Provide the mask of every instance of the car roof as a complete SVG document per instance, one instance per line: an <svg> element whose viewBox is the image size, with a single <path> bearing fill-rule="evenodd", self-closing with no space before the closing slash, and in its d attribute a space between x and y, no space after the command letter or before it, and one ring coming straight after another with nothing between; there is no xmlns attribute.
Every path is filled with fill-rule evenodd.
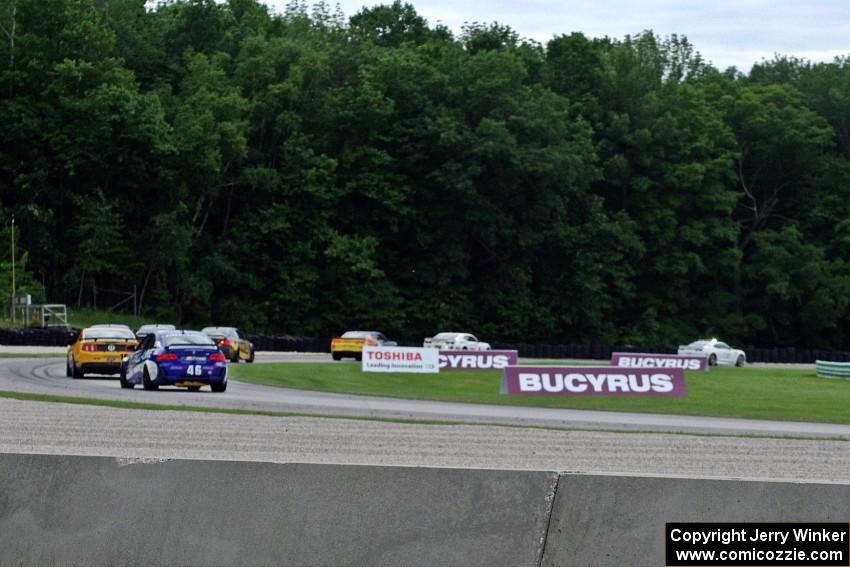
<svg viewBox="0 0 850 567"><path fill-rule="evenodd" d="M95 324L88 327L86 328L111 328L130 329L129 325L123 324Z"/></svg>
<svg viewBox="0 0 850 567"><path fill-rule="evenodd" d="M203 328L201 332L205 333L208 332L221 331L225 331L236 330L236 327L222 327L216 326L214 327L207 327Z"/></svg>
<svg viewBox="0 0 850 567"><path fill-rule="evenodd" d="M170 335L193 334L206 334L200 331L187 329L174 329L170 330L166 329L155 333L161 336Z"/></svg>

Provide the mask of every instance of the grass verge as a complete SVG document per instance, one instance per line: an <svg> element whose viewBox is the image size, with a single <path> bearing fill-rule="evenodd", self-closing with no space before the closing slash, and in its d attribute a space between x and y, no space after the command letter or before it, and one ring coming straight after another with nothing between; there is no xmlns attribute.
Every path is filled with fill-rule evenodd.
<svg viewBox="0 0 850 567"><path fill-rule="evenodd" d="M231 370L233 378L259 384L309 390L430 400L555 408L567 408L739 418L850 424L850 381L817 378L814 370L724 367L711 369L708 373L686 372L687 397L678 398L652 397L524 397L499 395L501 373L497 371L468 372L460 371L445 371L435 374L363 373L357 363L340 362L335 364L315 363L281 363L233 366Z"/></svg>

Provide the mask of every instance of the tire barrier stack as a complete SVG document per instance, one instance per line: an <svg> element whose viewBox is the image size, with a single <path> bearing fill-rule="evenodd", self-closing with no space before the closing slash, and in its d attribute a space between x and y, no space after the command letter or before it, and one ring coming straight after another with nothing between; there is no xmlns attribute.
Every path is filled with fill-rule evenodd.
<svg viewBox="0 0 850 567"><path fill-rule="evenodd" d="M69 329L62 327L56 327L40 328L37 327L33 328L0 328L0 345L25 346L66 346L72 343L79 331L78 329Z"/></svg>
<svg viewBox="0 0 850 567"><path fill-rule="evenodd" d="M540 343L508 343L496 342L491 346L497 350L517 350L520 357L551 359L585 359L610 360L612 352L636 352L654 354L676 354L677 348L658 346L609 345L593 343L585 344L570 343L566 344ZM812 349L798 349L793 347L773 348L745 347L747 362L813 364L816 360L834 362L850 362L850 352ZM321 353L330 351L331 337L312 337L285 335L245 334L245 338L253 343L256 351L300 352ZM67 346L76 338L77 329L51 328L0 329L0 345L53 346ZM399 346L421 346L421 339L398 340Z"/></svg>
<svg viewBox="0 0 850 567"><path fill-rule="evenodd" d="M816 360L816 374L821 377L850 379L850 363L834 362L820 360Z"/></svg>
<svg viewBox="0 0 850 567"><path fill-rule="evenodd" d="M308 352L330 352L331 337L307 337L282 335L247 334L243 337L252 342L256 351Z"/></svg>
<svg viewBox="0 0 850 567"><path fill-rule="evenodd" d="M491 346L496 350L517 350L520 357L532 358L573 359L587 359L610 360L612 352L636 352L654 354L676 354L676 348L654 346L642 347L607 345L593 343L589 344L541 344L519 343L495 343Z"/></svg>
<svg viewBox="0 0 850 567"><path fill-rule="evenodd" d="M150 459L46 455L0 454L0 565L142 565L154 567L180 565L239 565L432 566L436 565L501 566L533 565L550 567L572 565L655 567L664 564L664 523L670 522L846 522L850 514L850 485L808 483L573 474L548 471L458 469Z"/></svg>

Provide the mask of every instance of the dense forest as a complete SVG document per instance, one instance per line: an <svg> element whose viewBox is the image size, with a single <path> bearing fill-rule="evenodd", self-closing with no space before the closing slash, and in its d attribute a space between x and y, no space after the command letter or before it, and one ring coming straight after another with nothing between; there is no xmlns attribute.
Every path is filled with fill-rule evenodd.
<svg viewBox="0 0 850 567"><path fill-rule="evenodd" d="M621 38L594 38L567 32L540 46L499 23L468 25L460 34L428 23L408 3L377 6L347 17L323 4L293 3L280 15L254 0L180 0L152 5L140 0L0 0L0 242L10 242L9 220L14 213L19 241L18 285L39 300L89 306L109 303L111 290L137 290L143 311L153 319L240 325L248 330L296 334L329 334L356 327L378 328L393 336L418 338L440 330L470 330L489 340L563 341L674 344L710 333L754 345L846 347L850 330L850 58L817 64L782 55L746 70L713 68L681 35L662 38L648 31ZM9 289L11 250L1 246L0 289Z"/></svg>

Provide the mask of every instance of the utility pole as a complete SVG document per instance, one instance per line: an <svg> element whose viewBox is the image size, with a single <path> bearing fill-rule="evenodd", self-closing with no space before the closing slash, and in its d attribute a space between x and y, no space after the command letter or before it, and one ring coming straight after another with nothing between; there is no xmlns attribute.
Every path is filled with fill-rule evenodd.
<svg viewBox="0 0 850 567"><path fill-rule="evenodd" d="M15 280L15 222L14 215L12 215L11 222L11 242L12 264L12 270L11 285L12 289L11 302L11 313L13 326L15 323L15 295L16 291Z"/></svg>

